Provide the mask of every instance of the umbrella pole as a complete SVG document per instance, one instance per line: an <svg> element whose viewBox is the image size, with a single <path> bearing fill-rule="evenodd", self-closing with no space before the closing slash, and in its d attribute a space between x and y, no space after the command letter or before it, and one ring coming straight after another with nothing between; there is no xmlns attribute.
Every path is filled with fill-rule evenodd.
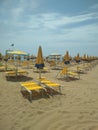
<svg viewBox="0 0 98 130"><path fill-rule="evenodd" d="M39 69L39 79L41 79L41 69Z"/></svg>
<svg viewBox="0 0 98 130"><path fill-rule="evenodd" d="M41 85L41 69L39 69L39 85Z"/></svg>
<svg viewBox="0 0 98 130"><path fill-rule="evenodd" d="M5 69L7 72L7 61L5 61Z"/></svg>

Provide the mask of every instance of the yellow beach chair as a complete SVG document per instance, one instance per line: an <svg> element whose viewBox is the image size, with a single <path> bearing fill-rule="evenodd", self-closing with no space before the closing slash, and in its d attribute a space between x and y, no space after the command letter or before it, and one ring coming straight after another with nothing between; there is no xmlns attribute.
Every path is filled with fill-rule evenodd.
<svg viewBox="0 0 98 130"><path fill-rule="evenodd" d="M39 90L39 92L43 92L42 93L41 93L43 97L43 93L44 92L46 91L44 87L41 86L34 82L22 82L21 84L20 82L22 92L24 90L25 90L29 93L30 101L32 101L32 96L35 96L33 95L35 90L36 91L38 92Z"/></svg>
<svg viewBox="0 0 98 130"><path fill-rule="evenodd" d="M0 71L5 71L5 69L6 71L5 66L0 66Z"/></svg>
<svg viewBox="0 0 98 130"><path fill-rule="evenodd" d="M51 81L44 78L40 78L39 80L41 84L45 85L46 88L50 88L50 89L55 91L56 92L60 92L61 94L61 85ZM51 93L52 95L52 90Z"/></svg>
<svg viewBox="0 0 98 130"><path fill-rule="evenodd" d="M64 78L69 79L70 77L75 78L81 79L80 78L80 74L73 71L68 70L67 66L66 68L65 66L57 75L56 77L59 78Z"/></svg>
<svg viewBox="0 0 98 130"><path fill-rule="evenodd" d="M23 70L19 70L15 71L17 70L14 70L5 72L6 74L7 79L8 78L12 77L16 77L17 79L18 76L27 75L29 73L27 71Z"/></svg>

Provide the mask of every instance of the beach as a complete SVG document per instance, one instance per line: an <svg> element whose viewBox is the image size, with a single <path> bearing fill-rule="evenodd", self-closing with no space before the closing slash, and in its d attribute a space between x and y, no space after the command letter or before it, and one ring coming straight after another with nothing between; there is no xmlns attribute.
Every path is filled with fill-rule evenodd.
<svg viewBox="0 0 98 130"><path fill-rule="evenodd" d="M28 99L24 98L21 92L21 88L20 81L7 81L5 76L5 72L0 72L0 130L98 130L98 65L91 69L93 70L88 70L86 74L81 74L81 76L80 80L75 80L68 82L64 80L59 80L55 77L59 71L60 70L52 70L51 69L49 73L45 73L41 74L48 79L60 84L62 87L62 95L56 95L52 96L49 98L41 98L36 100L32 100L32 102L31 103ZM25 69L29 72L28 77L30 77L32 81L36 81L38 77L39 73L34 73L32 69Z"/></svg>

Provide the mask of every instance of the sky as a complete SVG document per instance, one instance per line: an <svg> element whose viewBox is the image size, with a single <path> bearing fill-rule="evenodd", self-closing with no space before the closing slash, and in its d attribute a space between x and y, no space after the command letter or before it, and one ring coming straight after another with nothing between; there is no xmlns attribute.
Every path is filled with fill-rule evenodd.
<svg viewBox="0 0 98 130"><path fill-rule="evenodd" d="M85 54L89 55L98 56L98 0L0 0L0 52L5 55L5 50L10 49L19 50L24 51L30 54L37 55L38 47L42 45L43 55L46 56L52 53L58 53L62 55L63 55L68 51L71 56L75 56L78 52L81 56ZM14 46L10 45L14 44Z"/></svg>

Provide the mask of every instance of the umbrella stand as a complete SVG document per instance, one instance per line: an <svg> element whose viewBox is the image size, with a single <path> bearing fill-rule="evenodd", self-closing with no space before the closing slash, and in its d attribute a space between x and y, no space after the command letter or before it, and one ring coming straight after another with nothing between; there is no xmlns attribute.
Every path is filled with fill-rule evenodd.
<svg viewBox="0 0 98 130"><path fill-rule="evenodd" d="M5 71L9 70L8 69L8 65L6 60L5 62Z"/></svg>
<svg viewBox="0 0 98 130"><path fill-rule="evenodd" d="M41 69L39 69L39 79L41 79Z"/></svg>
<svg viewBox="0 0 98 130"><path fill-rule="evenodd" d="M41 69L39 69L39 85L41 85Z"/></svg>
<svg viewBox="0 0 98 130"><path fill-rule="evenodd" d="M19 68L18 67L19 63L18 65L18 60L16 60L15 63L15 68L16 78L17 80L18 74L18 70Z"/></svg>
<svg viewBox="0 0 98 130"><path fill-rule="evenodd" d="M38 53L36 60L35 68L36 66L38 70L39 68L39 79L41 79L41 70L43 69L44 65L44 59L43 59L41 46L39 46Z"/></svg>

